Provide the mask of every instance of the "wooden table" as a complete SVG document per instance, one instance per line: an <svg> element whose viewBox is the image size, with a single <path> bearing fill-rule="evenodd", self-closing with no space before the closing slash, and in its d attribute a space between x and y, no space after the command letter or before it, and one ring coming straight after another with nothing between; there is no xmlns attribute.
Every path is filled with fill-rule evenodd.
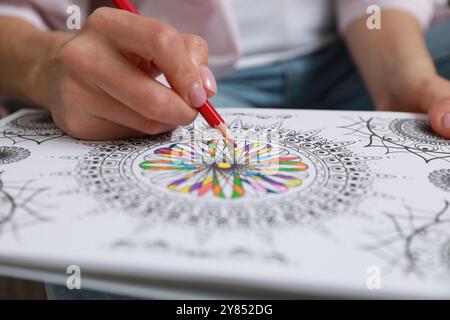
<svg viewBox="0 0 450 320"><path fill-rule="evenodd" d="M47 297L44 284L40 283L22 280L9 278L0 277L0 300L10 299L11 300L29 299L32 300L46 300Z"/></svg>

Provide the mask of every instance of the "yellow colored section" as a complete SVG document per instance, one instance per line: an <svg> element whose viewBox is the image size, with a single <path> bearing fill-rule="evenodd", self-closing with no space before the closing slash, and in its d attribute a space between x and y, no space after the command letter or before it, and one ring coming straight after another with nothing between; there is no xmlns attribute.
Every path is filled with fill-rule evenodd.
<svg viewBox="0 0 450 320"><path fill-rule="evenodd" d="M217 167L220 169L227 169L231 168L232 164L226 163L221 163L217 164Z"/></svg>

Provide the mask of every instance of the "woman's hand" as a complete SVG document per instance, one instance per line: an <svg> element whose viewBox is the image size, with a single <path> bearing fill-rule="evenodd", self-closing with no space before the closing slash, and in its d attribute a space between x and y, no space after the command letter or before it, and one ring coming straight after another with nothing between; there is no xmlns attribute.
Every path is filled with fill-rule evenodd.
<svg viewBox="0 0 450 320"><path fill-rule="evenodd" d="M49 110L52 114L55 123L67 133L77 138L96 140L141 136L147 134L156 134L172 130L178 125L189 124L194 120L197 114L195 109L201 106L208 96L214 95L217 89L214 77L208 67L208 49L204 40L196 36L180 34L172 27L162 22L114 9L102 8L95 11L89 18L84 28L79 35L74 36L66 34L56 36L50 55L35 68L30 77L31 100ZM166 87L154 79L163 72L172 89Z"/></svg>
<svg viewBox="0 0 450 320"><path fill-rule="evenodd" d="M446 138L450 138L450 81L438 76L432 59L427 49L424 39L422 30L417 20L408 13L396 10L388 10L383 12L383 24L381 30L367 30L365 17L356 21L347 29L346 39L349 46L378 110L385 111L427 112L433 129L438 134Z"/></svg>
<svg viewBox="0 0 450 320"><path fill-rule="evenodd" d="M379 100L377 106L379 111L390 111L423 112L428 113L429 120L434 131L441 136L450 139L450 81L434 73L429 76L417 74L412 74L398 77L392 76L387 82L387 94L383 98Z"/></svg>

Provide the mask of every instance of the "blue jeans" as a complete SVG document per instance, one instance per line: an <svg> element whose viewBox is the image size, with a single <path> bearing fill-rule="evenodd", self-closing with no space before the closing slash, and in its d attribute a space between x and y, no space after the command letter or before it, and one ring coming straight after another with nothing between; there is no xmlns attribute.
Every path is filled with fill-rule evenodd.
<svg viewBox="0 0 450 320"><path fill-rule="evenodd" d="M232 107L293 108L314 109L351 110L374 110L374 105L362 80L343 43L338 42L328 47L309 55L263 67L241 70L235 72L219 81L219 95L212 99L213 104L219 108ZM444 77L450 80L450 20L431 28L426 34L427 45L439 72Z"/></svg>
<svg viewBox="0 0 450 320"><path fill-rule="evenodd" d="M374 106L369 96L364 84L353 63L343 43L338 42L327 48L309 55L267 66L237 71L219 81L220 93L211 101L219 108L233 107L296 108L346 110L373 110ZM432 27L426 34L427 45L440 75L450 80L450 21ZM48 285L47 290L51 299L108 299L127 298L119 296L87 290L71 291L61 286Z"/></svg>

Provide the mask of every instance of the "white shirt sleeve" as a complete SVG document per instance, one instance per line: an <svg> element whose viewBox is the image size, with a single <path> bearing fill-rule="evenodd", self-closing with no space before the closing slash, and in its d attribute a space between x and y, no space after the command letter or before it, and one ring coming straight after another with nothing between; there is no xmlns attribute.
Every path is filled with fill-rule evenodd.
<svg viewBox="0 0 450 320"><path fill-rule="evenodd" d="M15 1L11 1L5 0L0 2L0 16L5 16L18 17L23 19L32 24L38 28L42 30L47 30L48 28L44 22L42 18L32 7L30 1L20 1L22 0Z"/></svg>
<svg viewBox="0 0 450 320"><path fill-rule="evenodd" d="M88 0L38 0L0 0L0 16L7 16L18 17L25 20L42 30L64 30L68 15L66 11L70 5L77 5L81 8L81 13L86 14L88 8L89 2Z"/></svg>
<svg viewBox="0 0 450 320"><path fill-rule="evenodd" d="M343 34L345 32L352 22L364 16L368 16L367 10L370 5L378 5L382 10L393 9L402 10L409 13L417 18L423 29L427 28L433 18L435 9L435 4L434 0L337 0L337 15L339 31Z"/></svg>

